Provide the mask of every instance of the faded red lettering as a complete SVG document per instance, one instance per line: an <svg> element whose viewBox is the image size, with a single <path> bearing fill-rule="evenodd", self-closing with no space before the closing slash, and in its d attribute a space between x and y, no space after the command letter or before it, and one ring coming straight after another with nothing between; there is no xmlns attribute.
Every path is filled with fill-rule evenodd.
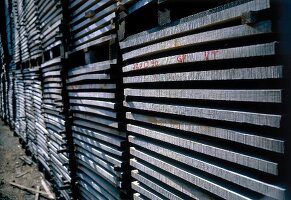
<svg viewBox="0 0 291 200"><path fill-rule="evenodd" d="M214 55L214 60L216 57L216 56L219 52L219 50L214 50L210 52Z"/></svg>
<svg viewBox="0 0 291 200"><path fill-rule="evenodd" d="M209 53L210 52L206 51L204 53L204 60L208 61L209 59Z"/></svg>
<svg viewBox="0 0 291 200"><path fill-rule="evenodd" d="M186 60L186 54L181 55L177 56L177 61L180 63L184 63Z"/></svg>
<svg viewBox="0 0 291 200"><path fill-rule="evenodd" d="M205 51L204 54L204 60L208 61L211 55L213 55L214 60L215 59L217 54L221 51L218 50L214 50L210 51Z"/></svg>
<svg viewBox="0 0 291 200"><path fill-rule="evenodd" d="M133 70L138 70L140 69L154 67L159 66L159 61L155 60L149 60L151 61L146 61L138 63L133 64Z"/></svg>

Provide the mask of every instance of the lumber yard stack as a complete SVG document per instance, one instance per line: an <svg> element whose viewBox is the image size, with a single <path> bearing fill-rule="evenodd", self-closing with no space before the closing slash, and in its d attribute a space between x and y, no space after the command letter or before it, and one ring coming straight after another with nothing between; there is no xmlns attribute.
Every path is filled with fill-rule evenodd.
<svg viewBox="0 0 291 200"><path fill-rule="evenodd" d="M280 134L282 113L282 92L283 64L277 49L278 42L274 6L271 1L251 1L236 1L188 16L170 24L130 35L119 44L122 51L124 89L128 136L130 144L130 164L133 168L131 174L133 178L132 187L135 199L218 199L259 199L263 198L284 199L285 189L280 183L280 176L281 161L285 151L284 136ZM172 5L170 1L159 5L165 9ZM160 21L167 19L170 15L163 14Z"/></svg>
<svg viewBox="0 0 291 200"><path fill-rule="evenodd" d="M59 199L257 199L290 199L290 147L291 110L289 105L291 100L290 65L291 41L289 28L291 3L287 0L230 0L212 1L208 0L188 1L162 0L57 0L53 1L37 0L6 0L0 3L0 53L1 57L0 112L2 120L11 127L21 143L53 185Z"/></svg>
<svg viewBox="0 0 291 200"><path fill-rule="evenodd" d="M50 159L49 165L51 170L51 174L52 178L56 184L56 189L60 191L63 196L69 200L72 192L71 185L71 180L69 164L70 152L68 152L67 141L67 136L66 134L67 130L65 117L64 112L64 107L62 85L62 77L63 63L61 57L57 57L42 64L41 66L43 81L43 109L45 120L46 129L48 132L48 154Z"/></svg>
<svg viewBox="0 0 291 200"><path fill-rule="evenodd" d="M122 103L123 99L121 71L121 61L118 54L117 27L118 2L111 0L97 1L91 0L89 1L69 1L70 28L71 38L69 57L69 63L67 74L67 88L72 124L71 128L76 160L76 178L78 181L79 194L79 199L126 199L130 198L128 191L129 183L127 180L129 176L128 172L127 141L124 122L124 116L122 112Z"/></svg>

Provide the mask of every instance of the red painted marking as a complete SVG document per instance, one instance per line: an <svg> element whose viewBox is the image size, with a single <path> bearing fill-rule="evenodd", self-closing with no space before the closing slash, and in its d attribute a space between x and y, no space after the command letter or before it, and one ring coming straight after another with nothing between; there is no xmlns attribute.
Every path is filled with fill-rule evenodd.
<svg viewBox="0 0 291 200"><path fill-rule="evenodd" d="M211 55L213 55L213 59L215 59L217 54L221 53L220 52L219 50L214 50L210 51L205 51L204 54L204 60L207 61L208 61Z"/></svg>
<svg viewBox="0 0 291 200"><path fill-rule="evenodd" d="M209 51L205 51L204 54L204 60L208 61L209 59Z"/></svg>
<svg viewBox="0 0 291 200"><path fill-rule="evenodd" d="M177 61L180 63L185 63L187 55L185 54L177 56Z"/></svg>
<svg viewBox="0 0 291 200"><path fill-rule="evenodd" d="M155 60L149 60L151 61L146 61L138 63L135 63L133 66L133 70L145 69L148 68L155 67L159 66L159 61Z"/></svg>
<svg viewBox="0 0 291 200"><path fill-rule="evenodd" d="M212 52L210 53L214 55L214 58L215 60L217 53L218 55L220 51L218 50L212 50L214 51L210 51Z"/></svg>

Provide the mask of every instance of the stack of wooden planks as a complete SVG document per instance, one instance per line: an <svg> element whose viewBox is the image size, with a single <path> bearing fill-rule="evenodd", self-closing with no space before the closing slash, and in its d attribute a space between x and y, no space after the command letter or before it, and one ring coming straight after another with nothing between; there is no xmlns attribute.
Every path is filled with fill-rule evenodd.
<svg viewBox="0 0 291 200"><path fill-rule="evenodd" d="M24 88L23 75L21 70L20 69L15 71L15 89L16 107L15 126L15 133L25 142L27 142L26 135L26 130L25 111L25 105Z"/></svg>
<svg viewBox="0 0 291 200"><path fill-rule="evenodd" d="M135 34L120 42L125 64L123 68L125 89L124 94L126 98L124 105L127 109L126 116L128 120L127 129L129 136L131 158L130 163L133 168L131 175L135 179L132 183L132 188L136 193L133 198L140 199L191 199L259 199L265 197L283 200L285 189L279 186L280 159L284 153L284 141L282 135L275 134L280 130L282 95L281 81L283 67L276 49L277 42L274 27L275 20L271 17L271 1L250 0L246 1L237 1L198 13L180 20L178 23Z"/></svg>
<svg viewBox="0 0 291 200"><path fill-rule="evenodd" d="M39 67L34 67L32 68L27 68L22 71L23 73L24 90L25 108L26 133L28 150L32 153L33 156L37 156L38 149L37 146L37 140L36 123L35 125L36 120L34 103L33 99L35 98L33 97L38 95L33 89L33 82L39 79Z"/></svg>
<svg viewBox="0 0 291 200"><path fill-rule="evenodd" d="M72 191L71 184L71 178L69 166L69 161L70 153L68 149L65 117L63 111L64 105L63 101L62 80L62 75L63 63L61 57L57 57L42 64L41 65L42 74L43 80L43 113L45 120L46 129L48 132L47 138L48 144L49 165L52 178L57 188L65 199L70 199Z"/></svg>
<svg viewBox="0 0 291 200"><path fill-rule="evenodd" d="M71 51L73 52L88 48L89 47L108 42L116 37L116 34L111 34L116 32L116 27L113 21L116 17L116 10L117 6L116 1L112 0L97 1L93 0L84 1L80 0L69 0L69 4L68 6L70 18L71 45Z"/></svg>

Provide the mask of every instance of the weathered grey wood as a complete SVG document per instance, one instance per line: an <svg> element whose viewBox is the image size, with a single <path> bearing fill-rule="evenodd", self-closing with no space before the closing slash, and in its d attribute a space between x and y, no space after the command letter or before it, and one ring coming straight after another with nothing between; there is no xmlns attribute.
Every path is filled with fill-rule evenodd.
<svg viewBox="0 0 291 200"><path fill-rule="evenodd" d="M92 187L92 183L88 184L82 180L80 180L78 181L79 185L78 184L79 188L79 198L81 197L83 199L95 199L106 200L105 197L100 195L100 193L97 193L95 189Z"/></svg>
<svg viewBox="0 0 291 200"><path fill-rule="evenodd" d="M107 26L102 28L102 29L97 30L94 32L88 35L84 38L81 38L77 40L73 43L75 47L76 46L79 46L85 44L83 43L87 43L93 40L100 38L106 34L107 34L111 31L115 29L115 26L110 24L110 25Z"/></svg>
<svg viewBox="0 0 291 200"><path fill-rule="evenodd" d="M132 170L131 173L132 177L134 178L145 185L149 187L159 194L160 194L169 199L182 200L184 199L180 197L173 192L167 189L166 189L145 177L141 175L138 171L139 170Z"/></svg>
<svg viewBox="0 0 291 200"><path fill-rule="evenodd" d="M124 41L119 43L122 49L152 42L178 34L186 33L190 31L193 31L223 23L240 18L243 13L250 11L257 11L270 8L270 0L254 0L252 1L236 1L227 5L225 5L199 13L181 20L178 25L170 27L163 28L162 30L156 30L150 33L147 31L130 37Z"/></svg>
<svg viewBox="0 0 291 200"><path fill-rule="evenodd" d="M207 100L231 101L252 102L263 102L280 103L282 102L281 97L281 90L228 90L194 89L125 89L124 92L125 96L147 97L166 98L190 99Z"/></svg>
<svg viewBox="0 0 291 200"><path fill-rule="evenodd" d="M110 173L111 177L110 178L114 177L115 174L116 176L116 171L114 171L114 167L109 165L108 163L103 161L104 160L98 159L95 158L94 160L86 156L85 156L78 152L77 154L76 152L76 155L77 159L81 160L89 165L94 169L94 168L98 168L106 170L107 174L106 172L107 177Z"/></svg>
<svg viewBox="0 0 291 200"><path fill-rule="evenodd" d="M117 118L117 114L118 113L107 110L99 108L98 109L86 106L72 106L70 107L72 111L85 112L96 114L109 117L116 118Z"/></svg>
<svg viewBox="0 0 291 200"><path fill-rule="evenodd" d="M138 183L140 182L135 181L131 183L131 185L132 189L142 194L148 198L151 199L159 200L163 200L163 199L158 193L154 193L151 191L143 187L142 184Z"/></svg>
<svg viewBox="0 0 291 200"><path fill-rule="evenodd" d="M134 50L123 54L123 59L126 60L138 57L145 56L152 54L171 50L190 46L197 45L201 45L205 43L213 42L217 42L223 40L227 40L235 38L239 38L247 36L251 36L263 34L270 33L272 32L271 21L263 21L252 27L247 25L243 25L225 28L220 29L186 36L177 38L170 40L154 44Z"/></svg>
<svg viewBox="0 0 291 200"><path fill-rule="evenodd" d="M87 144L94 146L94 147L110 153L113 154L117 155L118 156L122 156L123 152L121 152L118 148L101 143L95 140L89 139L91 138L86 137L83 135L76 132L73 132L73 136L75 140L78 139L78 140L86 143Z"/></svg>
<svg viewBox="0 0 291 200"><path fill-rule="evenodd" d="M134 136L129 136L129 141L135 144L154 152L159 152L159 154L183 163L191 167L194 167L201 170L218 177L234 183L254 191L273 198L278 199L283 199L285 194L285 189L282 188L275 185L272 185L243 174L239 171L233 171L229 170L224 165L223 167L215 165L209 162L204 161L200 159L195 158L195 155L191 156L180 153L173 150L168 147L163 147L160 145L156 145L153 143Z"/></svg>
<svg viewBox="0 0 291 200"><path fill-rule="evenodd" d="M229 199L245 200L249 200L252 199L248 197L240 194L234 191L219 185L218 183L211 181L213 180L208 180L200 176L187 171L181 169L173 165L155 157L151 156L136 149L132 147L130 149L131 154L134 156L144 160L149 163L159 168L168 170L166 171L172 174L183 179L189 183L206 190L222 198ZM131 159L130 162L132 166L137 168L137 169L143 168L138 165L140 165L135 159ZM140 170L143 171L142 169Z"/></svg>
<svg viewBox="0 0 291 200"><path fill-rule="evenodd" d="M271 66L267 67L243 68L231 69L220 70L198 71L189 72L169 73L163 74L145 75L141 76L123 77L124 83L140 83L159 82L182 81L197 81L220 80L249 80L272 79L278 79L283 77L283 66Z"/></svg>
<svg viewBox="0 0 291 200"><path fill-rule="evenodd" d="M96 21L100 19L100 18L105 16L113 12L116 8L116 4L110 5L109 5L98 12L96 13L97 10L102 6L103 6L109 2L111 1L109 0L104 0L106 1L97 2L89 8L87 10L89 9L94 11L95 13L96 14L92 17L91 18L83 20L83 22L81 23L76 23L75 25L78 29L82 29L85 23L96 23ZM72 14L73 16L73 20L69 23L73 24L78 20L83 18L84 19L84 12L80 12L79 16L76 12ZM76 30L75 28L71 30L73 30L73 31L77 31ZM81 11L79 7L77 10Z"/></svg>
<svg viewBox="0 0 291 200"><path fill-rule="evenodd" d="M46 88L44 89L49 88L56 88L61 89L62 88L62 84L60 83L44 83L43 88Z"/></svg>
<svg viewBox="0 0 291 200"><path fill-rule="evenodd" d="M44 67L45 68L50 66L53 65L58 65L58 63L59 63L63 60L60 58L55 58L53 59L52 59L42 64L41 65L42 71Z"/></svg>
<svg viewBox="0 0 291 200"><path fill-rule="evenodd" d="M85 90L102 89L116 89L116 85L114 84L107 84L103 83L97 84L91 83L93 84L89 84L75 85L71 85L67 86L67 88L69 91L78 90Z"/></svg>
<svg viewBox="0 0 291 200"><path fill-rule="evenodd" d="M69 97L80 98L99 98L114 99L115 97L115 93L103 92L69 92Z"/></svg>
<svg viewBox="0 0 291 200"><path fill-rule="evenodd" d="M176 105L158 104L151 103L135 102L124 102L124 106L131 108L139 109L143 110L160 112L164 113L194 117L210 119L217 120L235 122L252 124L256 125L273 127L280 128L280 123L281 117L280 115L249 112L240 111L232 110L228 110L208 108L198 107L192 107Z"/></svg>
<svg viewBox="0 0 291 200"><path fill-rule="evenodd" d="M102 71L110 69L110 66L111 62L109 61L103 61L105 62L101 62L90 64L83 66L82 66L69 70L68 75L69 76L79 75L84 74L95 72Z"/></svg>
<svg viewBox="0 0 291 200"><path fill-rule="evenodd" d="M61 101L62 100L62 96L59 94L60 95L53 94L47 93L49 94L45 94L44 93L43 98L47 98Z"/></svg>
<svg viewBox="0 0 291 200"><path fill-rule="evenodd" d="M177 146L197 152L210 156L225 160L231 162L244 166L264 172L275 175L279 174L278 173L278 163L276 163L249 155L242 154L231 150L224 149L195 141L182 138L178 136L174 135L170 132L164 131L163 132L137 126L128 123L127 127L128 131L129 131L151 138L164 142Z"/></svg>
<svg viewBox="0 0 291 200"><path fill-rule="evenodd" d="M111 19L112 21L116 16L116 14L114 13L110 13L109 15L104 17L100 20L96 22L91 25L87 26L86 29L79 31L81 32L77 32L73 35L73 39L77 39L80 38L85 37L90 34L90 32L100 29L104 26L111 23Z"/></svg>
<svg viewBox="0 0 291 200"><path fill-rule="evenodd" d="M61 124L61 125L65 126L65 121L63 117L59 115L57 116L49 115L45 115L45 118L49 118L47 119L52 120L56 122Z"/></svg>
<svg viewBox="0 0 291 200"><path fill-rule="evenodd" d="M116 191L108 191L106 187L104 189L104 185L105 184L100 184L100 180L99 182L95 181L95 180L93 177L97 175L92 174L92 176L88 176L87 172L86 175L82 174L82 176L80 173L81 180L81 184L87 191L89 187L90 188L90 186L93 188L92 193L95 195L87 199L102 199L106 200L107 198L114 199L118 199L118 195ZM87 180L85 181L91 183L88 185L84 183L85 184L82 184L82 180ZM89 189L90 193L92 191ZM85 193L88 194L88 191ZM84 173L83 170L82 173ZM103 183L105 181L101 182ZM95 193L98 192L98 194ZM79 177L79 172L78 175ZM104 196L101 196L102 195Z"/></svg>
<svg viewBox="0 0 291 200"><path fill-rule="evenodd" d="M84 105L93 106L104 107L112 109L115 109L116 105L117 104L105 101L92 100L82 99L70 99L70 104Z"/></svg>
<svg viewBox="0 0 291 200"><path fill-rule="evenodd" d="M59 71L51 71L41 74L44 76L42 77L55 76L61 76L61 72Z"/></svg>
<svg viewBox="0 0 291 200"><path fill-rule="evenodd" d="M51 71L55 71L63 69L61 68L63 67L59 64L54 64L53 66L49 66L49 67L42 68L42 73L48 72Z"/></svg>
<svg viewBox="0 0 291 200"><path fill-rule="evenodd" d="M102 151L95 148L92 148L94 147L88 145L83 142L77 140L75 141L74 139L74 143L75 143L77 147L76 146L76 150L81 152L82 151L78 148L82 147L83 148L95 155L95 156L107 161L115 165L116 166L121 167L122 163L120 160L115 158L110 155L107 154ZM79 145L80 147L78 147Z"/></svg>
<svg viewBox="0 0 291 200"><path fill-rule="evenodd" d="M55 198L51 191L50 190L46 182L44 181L46 180L41 179L41 184L44 189L48 194L49 197L53 199L54 198Z"/></svg>
<svg viewBox="0 0 291 200"><path fill-rule="evenodd" d="M192 135L199 134L214 137L247 145L280 153L284 153L284 141L282 140L256 135L256 133L240 131L217 127L209 125L199 124L194 122L190 122L174 119L158 117L149 116L127 112L126 114L126 118L129 119L152 124L180 130L191 132Z"/></svg>
<svg viewBox="0 0 291 200"><path fill-rule="evenodd" d="M84 74L86 75L81 75L67 79L67 83L73 83L81 81L96 80L106 80L110 79L110 75L108 74Z"/></svg>
<svg viewBox="0 0 291 200"><path fill-rule="evenodd" d="M86 176L91 178L94 182L94 183L99 185L100 186L104 189L106 190L118 199L120 198L120 193L116 187L110 183L106 181L102 178L93 173L92 170L87 170L89 169L85 166L80 165L79 167L78 165L78 172L77 172L80 178L85 180L87 179Z"/></svg>
<svg viewBox="0 0 291 200"><path fill-rule="evenodd" d="M142 197L139 193L134 193L133 196L133 200L146 200L143 198Z"/></svg>
<svg viewBox="0 0 291 200"><path fill-rule="evenodd" d="M91 0L84 2L81 0L73 0L75 1L69 0L68 8L74 11L71 11L71 15L74 15L72 16L79 14L79 13L83 13L85 10L91 8L89 7L93 5L96 3L92 0Z"/></svg>
<svg viewBox="0 0 291 200"><path fill-rule="evenodd" d="M62 90L61 89L57 89L53 88L54 89L45 89L43 90L45 94L49 93L54 94L61 94L62 92Z"/></svg>
<svg viewBox="0 0 291 200"><path fill-rule="evenodd" d="M116 146L121 147L122 143L124 143L124 139L119 138L113 135L106 134L96 130L93 131L93 130L82 128L76 126L72 126L72 130L77 132L82 133L89 136L108 143L112 144Z"/></svg>
<svg viewBox="0 0 291 200"><path fill-rule="evenodd" d="M123 67L123 72L147 69L152 68L157 68L176 64L191 63L211 61L218 60L226 60L238 58L247 58L261 56L276 55L276 42L272 42L274 43L261 44L248 46L231 48L225 49L215 49L207 51L199 52L184 54L177 55L154 59L155 60L148 60L137 63L131 64Z"/></svg>
<svg viewBox="0 0 291 200"><path fill-rule="evenodd" d="M18 184L18 183L11 182L8 184L10 184L19 188L23 190L25 190L31 193L38 193L45 197L46 197L50 199L52 199L47 196L49 195L45 192L44 192L31 188Z"/></svg>
<svg viewBox="0 0 291 200"><path fill-rule="evenodd" d="M124 137L126 137L126 133L117 129L110 128L110 126L115 128L118 127L118 123L113 121L109 121L104 120L105 124L107 122L106 126L103 126L99 124L98 125L99 121L102 125L103 122L101 118L100 117L96 117L92 115L87 115L87 112L86 115L81 113L75 113L74 116L75 117L82 119L88 120L89 121L79 120L74 120L74 125L78 125L83 126L101 131L106 132L109 134L113 134L117 136Z"/></svg>

